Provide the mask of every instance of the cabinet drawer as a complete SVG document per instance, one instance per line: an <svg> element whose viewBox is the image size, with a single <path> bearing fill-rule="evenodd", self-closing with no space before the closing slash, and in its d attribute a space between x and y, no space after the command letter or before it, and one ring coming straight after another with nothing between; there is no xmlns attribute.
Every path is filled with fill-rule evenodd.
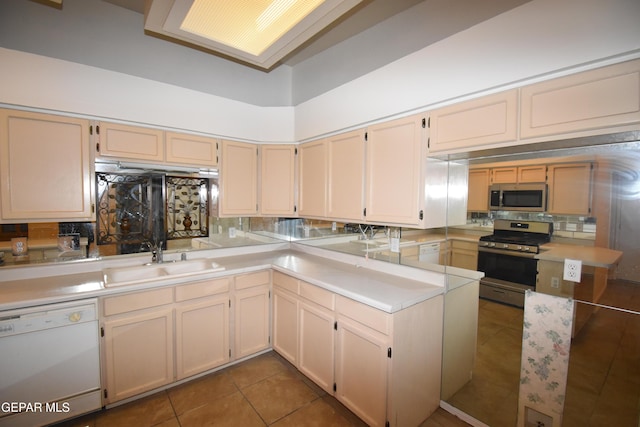
<svg viewBox="0 0 640 427"><path fill-rule="evenodd" d="M281 287L297 295L300 293L300 281L292 277L276 271L273 271L273 284Z"/></svg>
<svg viewBox="0 0 640 427"><path fill-rule="evenodd" d="M247 274L235 277L235 289L237 290L244 289L260 285L270 284L270 280L269 271L265 270L260 272Z"/></svg>
<svg viewBox="0 0 640 427"><path fill-rule="evenodd" d="M343 315L359 322L369 327L386 335L389 335L391 330L391 318L390 314L384 312L353 300L337 295L336 298L336 311Z"/></svg>
<svg viewBox="0 0 640 427"><path fill-rule="evenodd" d="M169 304L173 303L173 288L164 288L130 294L108 297L103 300L103 305L104 315L108 316L143 309Z"/></svg>
<svg viewBox="0 0 640 427"><path fill-rule="evenodd" d="M213 280L184 285L176 287L176 291L175 298L177 302L183 301L226 292L229 292L229 278L224 278Z"/></svg>
<svg viewBox="0 0 640 427"><path fill-rule="evenodd" d="M304 282L300 282L300 295L319 305L331 310L334 310L335 306L335 294L317 286Z"/></svg>

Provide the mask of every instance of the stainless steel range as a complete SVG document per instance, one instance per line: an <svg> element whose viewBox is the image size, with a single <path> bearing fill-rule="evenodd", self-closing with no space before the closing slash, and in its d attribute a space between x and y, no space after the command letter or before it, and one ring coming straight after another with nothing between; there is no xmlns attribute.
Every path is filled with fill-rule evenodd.
<svg viewBox="0 0 640 427"><path fill-rule="evenodd" d="M480 282L480 297L513 305L520 307L524 307L524 293L527 289L535 290L537 275L537 261L535 257L539 250L539 246L550 241L553 230L553 222L530 221L497 220L494 223L494 233L480 238L478 250L478 270L484 272L485 276Z"/></svg>

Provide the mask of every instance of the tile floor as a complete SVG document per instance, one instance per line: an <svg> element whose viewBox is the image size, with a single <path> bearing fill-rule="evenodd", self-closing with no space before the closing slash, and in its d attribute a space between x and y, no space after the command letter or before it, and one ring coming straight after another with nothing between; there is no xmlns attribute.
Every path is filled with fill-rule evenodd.
<svg viewBox="0 0 640 427"><path fill-rule="evenodd" d="M572 341L563 426L601 427L618 426L638 427L640 415L640 315L600 308ZM449 400L450 404L492 427L512 427L516 425L522 334L522 310L512 307L480 299L476 367L473 379ZM640 285L619 281L611 281L601 303L640 312Z"/></svg>
<svg viewBox="0 0 640 427"><path fill-rule="evenodd" d="M84 416L61 424L55 427L120 427L129 426L188 427L221 426L239 427L264 426L354 427L367 426L359 418L301 374L290 364L274 352L269 352L223 370L127 404ZM440 409L420 427L463 427L468 425L445 411Z"/></svg>

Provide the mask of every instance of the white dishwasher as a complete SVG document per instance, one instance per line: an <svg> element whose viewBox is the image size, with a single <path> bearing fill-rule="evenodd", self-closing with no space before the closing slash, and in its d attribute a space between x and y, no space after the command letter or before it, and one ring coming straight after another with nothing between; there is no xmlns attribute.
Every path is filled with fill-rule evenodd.
<svg viewBox="0 0 640 427"><path fill-rule="evenodd" d="M422 262L434 264L439 264L440 252L440 242L433 242L431 243L423 244L419 246L419 261Z"/></svg>
<svg viewBox="0 0 640 427"><path fill-rule="evenodd" d="M0 426L38 426L52 423L101 408L97 303L96 298L80 301L54 304L0 312Z"/></svg>

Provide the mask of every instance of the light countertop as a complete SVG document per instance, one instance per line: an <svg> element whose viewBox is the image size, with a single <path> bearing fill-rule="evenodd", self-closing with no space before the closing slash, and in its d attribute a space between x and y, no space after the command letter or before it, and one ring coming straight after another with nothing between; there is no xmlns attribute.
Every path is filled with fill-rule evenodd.
<svg viewBox="0 0 640 427"><path fill-rule="evenodd" d="M573 259L582 261L583 264L587 266L610 268L616 265L622 257L623 252L611 249L599 247L574 245L560 244L551 242L541 246L541 252L535 257L540 260L544 260L562 262L566 259Z"/></svg>
<svg viewBox="0 0 640 427"><path fill-rule="evenodd" d="M240 274L272 268L333 292L366 304L386 312L392 313L445 292L443 275L431 272L423 272L409 267L385 265L379 261L368 261L362 266L363 260L344 262L296 250L289 249L221 257L215 257L215 262L224 267L225 271L209 272L184 278L166 276L139 283L105 288L101 270L74 274L56 275L26 279L0 281L0 310L103 296L164 286L171 286L187 282Z"/></svg>

